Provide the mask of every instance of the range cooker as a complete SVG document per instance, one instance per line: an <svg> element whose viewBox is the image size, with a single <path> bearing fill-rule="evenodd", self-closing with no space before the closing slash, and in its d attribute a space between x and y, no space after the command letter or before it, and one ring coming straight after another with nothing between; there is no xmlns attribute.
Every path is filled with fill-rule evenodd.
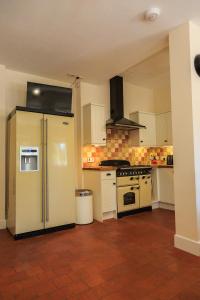
<svg viewBox="0 0 200 300"><path fill-rule="evenodd" d="M152 210L151 199L151 192L152 188L151 179L151 166L147 166L139 165L131 166L129 161L125 160L105 160L100 163L101 166L109 166L116 167L117 185L117 202L118 218L127 215L132 214L136 212L147 210Z"/></svg>

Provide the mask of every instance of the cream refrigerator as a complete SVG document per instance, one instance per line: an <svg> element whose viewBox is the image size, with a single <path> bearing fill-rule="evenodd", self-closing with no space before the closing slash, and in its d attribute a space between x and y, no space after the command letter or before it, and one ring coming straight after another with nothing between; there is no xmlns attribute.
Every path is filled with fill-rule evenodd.
<svg viewBox="0 0 200 300"><path fill-rule="evenodd" d="M7 227L16 239L30 234L31 235L74 226L75 222L75 182L74 178L75 174L74 165L74 118L72 117L53 115L38 113L17 109L11 115L8 122L8 173L7 178L8 182L7 189Z"/></svg>

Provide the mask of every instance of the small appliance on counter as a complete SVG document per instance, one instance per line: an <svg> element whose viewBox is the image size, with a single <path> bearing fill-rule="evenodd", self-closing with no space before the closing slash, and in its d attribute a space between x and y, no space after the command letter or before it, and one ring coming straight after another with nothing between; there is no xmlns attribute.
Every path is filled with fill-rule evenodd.
<svg viewBox="0 0 200 300"><path fill-rule="evenodd" d="M173 155L167 155L167 165L173 165Z"/></svg>

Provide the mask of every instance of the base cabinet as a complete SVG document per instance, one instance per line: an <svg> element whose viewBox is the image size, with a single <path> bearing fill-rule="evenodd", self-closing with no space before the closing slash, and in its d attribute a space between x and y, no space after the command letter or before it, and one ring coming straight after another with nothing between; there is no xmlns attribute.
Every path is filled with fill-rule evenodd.
<svg viewBox="0 0 200 300"><path fill-rule="evenodd" d="M173 168L161 168L157 170L158 172L158 195L160 203L164 203L172 205L174 205L174 191L173 176L173 172L174 174Z"/></svg>
<svg viewBox="0 0 200 300"><path fill-rule="evenodd" d="M147 176L141 176L139 177L140 193L140 208L147 207L152 205L152 191L151 176L149 175Z"/></svg>
<svg viewBox="0 0 200 300"><path fill-rule="evenodd" d="M107 171L89 170L85 170L84 173L84 187L93 191L93 205L94 219L101 222L106 219L111 218L116 218L117 216L116 193L116 172L114 171Z"/></svg>

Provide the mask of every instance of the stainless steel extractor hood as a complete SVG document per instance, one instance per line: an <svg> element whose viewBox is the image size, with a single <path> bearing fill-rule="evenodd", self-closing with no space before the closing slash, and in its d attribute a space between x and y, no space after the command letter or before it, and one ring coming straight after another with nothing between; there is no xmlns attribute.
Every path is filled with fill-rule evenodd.
<svg viewBox="0 0 200 300"><path fill-rule="evenodd" d="M110 80L110 117L111 117L106 123L106 127L108 128L112 128L128 130L133 130L137 129L146 128L146 127L135 122L131 120L124 118L123 94L123 78L120 76L116 76L111 79Z"/></svg>

